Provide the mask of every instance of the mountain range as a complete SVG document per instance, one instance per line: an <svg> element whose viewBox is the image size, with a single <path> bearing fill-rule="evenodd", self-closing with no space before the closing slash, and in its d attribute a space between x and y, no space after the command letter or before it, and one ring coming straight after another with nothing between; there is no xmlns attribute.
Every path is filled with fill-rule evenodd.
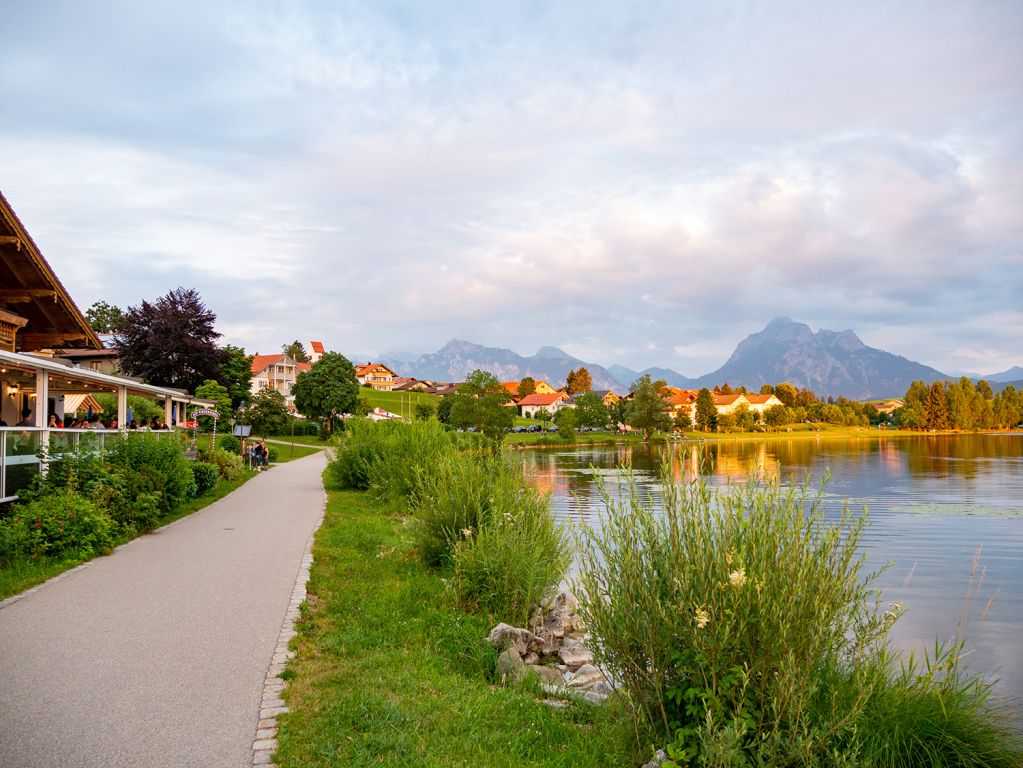
<svg viewBox="0 0 1023 768"><path fill-rule="evenodd" d="M621 392L644 373L680 388L694 389L727 383L757 391L763 384L787 381L800 388L806 387L822 397L841 396L861 400L903 396L913 380L935 381L953 378L929 366L865 345L853 331L811 330L807 325L782 316L740 342L726 363L715 371L693 378L665 368L649 368L639 372L620 365L606 367L578 359L555 347L543 347L534 355L526 357L507 349L488 347L462 340L452 340L436 352L414 357L407 355L383 360L399 374L441 381L459 381L476 368L490 371L503 381L517 381L526 376L543 379L556 386L563 382L570 370L587 367L595 389L611 389ZM1023 379L1023 368L1017 367L986 377L997 390Z"/></svg>

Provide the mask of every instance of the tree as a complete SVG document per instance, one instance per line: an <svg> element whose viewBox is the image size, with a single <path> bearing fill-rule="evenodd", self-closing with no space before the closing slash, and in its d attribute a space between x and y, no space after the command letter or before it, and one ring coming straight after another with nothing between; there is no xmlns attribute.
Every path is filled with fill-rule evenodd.
<svg viewBox="0 0 1023 768"><path fill-rule="evenodd" d="M227 344L221 348L225 354L225 361L221 369L221 375L219 379L227 388L230 394L232 409L237 409L248 400L251 394L251 386L252 372L251 368L252 356L247 355L243 348Z"/></svg>
<svg viewBox="0 0 1023 768"><path fill-rule="evenodd" d="M609 414L613 426L617 429L622 425L626 423L630 401L625 399L621 399L612 406L609 410Z"/></svg>
<svg viewBox="0 0 1023 768"><path fill-rule="evenodd" d="M493 374L477 369L470 374L457 393L450 396L453 400L448 421L457 428L463 429L474 427L495 440L502 440L506 429L510 428L514 422L514 410L504 405L510 401L507 391Z"/></svg>
<svg viewBox="0 0 1023 768"><path fill-rule="evenodd" d="M532 377L526 376L519 382L518 393L519 398L525 397L536 392L536 382Z"/></svg>
<svg viewBox="0 0 1023 768"><path fill-rule="evenodd" d="M296 362L309 363L310 361L303 344L297 340L296 340L289 344L283 345L282 352Z"/></svg>
<svg viewBox="0 0 1023 768"><path fill-rule="evenodd" d="M576 434L576 429L578 425L577 415L574 408L561 408L554 414L554 420L558 428L558 435L564 439L569 440L575 439Z"/></svg>
<svg viewBox="0 0 1023 768"><path fill-rule="evenodd" d="M354 413L359 400L359 385L353 364L343 355L333 352L329 352L322 356L320 360L313 364L310 370L299 373L292 388L296 409L305 416L326 421L328 434L332 433L335 420L344 413Z"/></svg>
<svg viewBox="0 0 1023 768"><path fill-rule="evenodd" d="M96 333L116 333L124 319L124 312L118 307L103 301L96 301L85 312L86 319Z"/></svg>
<svg viewBox="0 0 1023 768"><path fill-rule="evenodd" d="M263 387L252 396L248 407L243 415L246 423L251 424L253 432L265 436L269 434L280 434L286 432L290 426L293 418L288 410L284 395L272 387Z"/></svg>
<svg viewBox="0 0 1023 768"><path fill-rule="evenodd" d="M765 383L759 390L760 394L774 394L775 392L774 387L770 384Z"/></svg>
<svg viewBox="0 0 1023 768"><path fill-rule="evenodd" d="M733 394L733 390L728 382L726 382L718 388L718 392L723 395L728 395Z"/></svg>
<svg viewBox="0 0 1023 768"><path fill-rule="evenodd" d="M948 429L948 410L946 393L942 382L935 381L928 390L925 403L926 411L926 425L928 429Z"/></svg>
<svg viewBox="0 0 1023 768"><path fill-rule="evenodd" d="M231 398L228 389L216 381L209 379L200 384L195 390L196 397L213 401L215 410L219 413L218 431L224 431L224 426L233 413ZM213 425L213 417L207 416L201 416L198 420L202 431L211 432Z"/></svg>
<svg viewBox="0 0 1023 768"><path fill-rule="evenodd" d="M645 439L649 439L655 431L668 431L671 427L671 417L665 412L668 405L661 393L667 385L663 380L652 381L649 374L644 374L629 387L633 397L628 410L627 419L628 424L644 432Z"/></svg>
<svg viewBox="0 0 1023 768"><path fill-rule="evenodd" d="M115 341L122 370L130 376L138 376L155 385L184 389L191 392L205 380L218 378L228 355L216 343L221 334L214 330L216 315L205 306L196 290L179 287L152 303L144 301L137 307L129 307L115 334Z"/></svg>
<svg viewBox="0 0 1023 768"><path fill-rule="evenodd" d="M698 393L696 405L696 426L699 431L708 431L715 425L717 413L712 394L705 386Z"/></svg>
<svg viewBox="0 0 1023 768"><path fill-rule="evenodd" d="M776 405L769 408L765 411L764 418L765 424L771 427L779 428L785 424L790 422L791 419L788 408L783 405Z"/></svg>
<svg viewBox="0 0 1023 768"><path fill-rule="evenodd" d="M606 429L609 418L608 410L598 393L586 392L576 396L576 415L579 426L601 429Z"/></svg>
<svg viewBox="0 0 1023 768"><path fill-rule="evenodd" d="M428 403L421 402L416 404L413 411L415 420L420 421L427 421L434 416L435 410L433 406Z"/></svg>
<svg viewBox="0 0 1023 768"><path fill-rule="evenodd" d="M675 412L673 426L675 430L682 432L692 429L693 425L691 416L688 409L682 409Z"/></svg>
<svg viewBox="0 0 1023 768"><path fill-rule="evenodd" d="M570 371L566 380L566 390L569 395L589 391L592 387L592 381L591 376L587 368L581 367L578 371L574 370Z"/></svg>
<svg viewBox="0 0 1023 768"><path fill-rule="evenodd" d="M986 400L992 400L994 397L994 393L988 381L983 379L977 382L976 389L983 397Z"/></svg>
<svg viewBox="0 0 1023 768"><path fill-rule="evenodd" d="M450 417L452 406L455 404L451 394L443 396L438 404L436 415L438 419L442 424L446 424L450 423Z"/></svg>
<svg viewBox="0 0 1023 768"><path fill-rule="evenodd" d="M791 408L796 404L798 392L795 386L788 382L783 382L775 385L774 393L784 405Z"/></svg>

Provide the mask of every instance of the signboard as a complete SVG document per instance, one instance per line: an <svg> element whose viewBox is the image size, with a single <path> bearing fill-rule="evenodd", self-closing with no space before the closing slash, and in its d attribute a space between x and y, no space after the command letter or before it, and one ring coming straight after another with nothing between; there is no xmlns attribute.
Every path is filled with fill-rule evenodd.
<svg viewBox="0 0 1023 768"><path fill-rule="evenodd" d="M190 429L194 429L198 426L196 421L186 421L180 423L179 426L183 428Z"/></svg>
<svg viewBox="0 0 1023 768"><path fill-rule="evenodd" d="M193 417L198 416L210 416L214 418L219 418L220 413L213 409L196 409L192 414Z"/></svg>
<svg viewBox="0 0 1023 768"><path fill-rule="evenodd" d="M233 435L237 437L243 438L249 436L251 432L251 425L239 425L241 424L233 426Z"/></svg>

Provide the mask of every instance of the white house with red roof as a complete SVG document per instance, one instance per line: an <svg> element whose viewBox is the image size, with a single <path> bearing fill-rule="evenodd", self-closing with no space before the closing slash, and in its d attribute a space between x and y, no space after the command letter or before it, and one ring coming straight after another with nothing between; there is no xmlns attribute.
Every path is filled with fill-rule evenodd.
<svg viewBox="0 0 1023 768"><path fill-rule="evenodd" d="M325 349L321 341L310 341L307 350L307 356L311 364L319 361L325 353Z"/></svg>
<svg viewBox="0 0 1023 768"><path fill-rule="evenodd" d="M538 412L544 411L552 415L565 406L568 397L564 392L543 393L535 393L520 399L516 404L522 417L535 417Z"/></svg>
<svg viewBox="0 0 1023 768"><path fill-rule="evenodd" d="M744 396L748 403L749 410L762 414L771 407L785 405L775 394L758 394L746 393Z"/></svg>

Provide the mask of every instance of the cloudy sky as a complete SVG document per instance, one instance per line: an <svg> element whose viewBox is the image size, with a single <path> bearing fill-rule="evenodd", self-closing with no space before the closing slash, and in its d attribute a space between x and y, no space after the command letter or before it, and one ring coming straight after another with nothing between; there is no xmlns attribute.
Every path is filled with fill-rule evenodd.
<svg viewBox="0 0 1023 768"><path fill-rule="evenodd" d="M741 339L781 314L823 329L854 329L865 342L948 371L996 372L1023 363L1023 8L1019 2L584 2L488 3L386 2L50 0L5 4L0 52L0 187L82 308L102 299L124 307L180 286L197 288L215 313L226 340L265 354L293 339L315 339L350 355L434 351L452 336L528 354L549 343L596 363L670 367L692 377L718 368Z"/></svg>

